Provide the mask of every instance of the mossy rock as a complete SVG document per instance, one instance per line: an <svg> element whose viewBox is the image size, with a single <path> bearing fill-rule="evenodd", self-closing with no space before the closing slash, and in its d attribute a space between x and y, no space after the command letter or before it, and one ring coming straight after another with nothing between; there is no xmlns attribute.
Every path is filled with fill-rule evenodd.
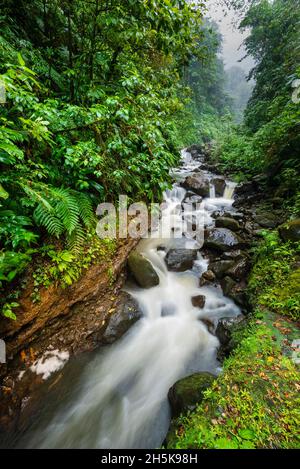
<svg viewBox="0 0 300 469"><path fill-rule="evenodd" d="M300 241L300 219L296 219L296 220L291 221L279 227L279 232L282 239L286 242L290 241L295 242L296 242Z"/></svg>
<svg viewBox="0 0 300 469"><path fill-rule="evenodd" d="M136 251L132 251L128 258L128 266L136 281L142 288L150 288L159 285L159 277L150 261L141 254Z"/></svg>
<svg viewBox="0 0 300 469"><path fill-rule="evenodd" d="M215 379L215 376L210 373L206 372L202 372L200 373L196 373L192 375L182 379L175 383L170 389L168 395L169 400L171 407L173 417L176 417L183 413L187 413L189 411L194 410L201 401L202 400L204 391L209 388Z"/></svg>

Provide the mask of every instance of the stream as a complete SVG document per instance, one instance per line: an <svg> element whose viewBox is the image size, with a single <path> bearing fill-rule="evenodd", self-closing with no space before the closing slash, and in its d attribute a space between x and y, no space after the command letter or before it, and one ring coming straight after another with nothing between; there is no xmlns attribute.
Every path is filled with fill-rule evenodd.
<svg viewBox="0 0 300 469"><path fill-rule="evenodd" d="M240 314L240 310L233 301L223 295L220 285L199 287L199 277L208 269L208 260L204 258L200 249L192 270L180 273L168 271L164 258L170 248L197 249L197 241L188 237L174 238L141 239L137 249L150 260L160 279L159 286L144 290L128 282L125 288L138 302L144 316L116 343L80 358L73 358L66 366L66 372L57 386L56 394L45 396L43 404L31 425L14 444L17 448L155 448L162 445L170 422L170 412L167 396L169 388L179 379L196 372L207 371L217 375L220 371L220 365L217 360L218 339L210 333L201 318L209 318L215 325L221 317L234 317ZM178 184L200 166L200 162L192 159L190 154L182 151L183 165L173 173L176 184L164 194L165 207L173 216L173 229L182 218L182 204L187 191ZM216 197L213 185L210 190L210 197L203 199L199 212L206 226L214 226L213 212L220 209L232 210L234 184L228 181L222 197ZM192 306L191 297L203 294L207 300L203 309ZM205 172L211 180L213 174Z"/></svg>

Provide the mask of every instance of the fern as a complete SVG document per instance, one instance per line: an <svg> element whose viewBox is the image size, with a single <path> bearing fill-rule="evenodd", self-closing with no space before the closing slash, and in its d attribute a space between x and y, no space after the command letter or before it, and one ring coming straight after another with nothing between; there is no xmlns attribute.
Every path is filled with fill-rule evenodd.
<svg viewBox="0 0 300 469"><path fill-rule="evenodd" d="M22 187L25 192L31 199L38 204L34 211L34 219L37 225L44 227L49 234L58 238L65 235L69 248L78 251L85 241L85 229L92 227L95 220L91 200L87 195L71 189L51 186L41 183L35 183L34 187L30 186L23 181Z"/></svg>

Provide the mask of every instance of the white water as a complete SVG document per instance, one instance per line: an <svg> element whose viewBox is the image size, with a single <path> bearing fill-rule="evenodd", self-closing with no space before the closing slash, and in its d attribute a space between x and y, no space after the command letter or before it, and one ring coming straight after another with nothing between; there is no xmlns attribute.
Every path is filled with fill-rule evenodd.
<svg viewBox="0 0 300 469"><path fill-rule="evenodd" d="M149 289L128 286L128 291L138 300L143 312L143 318L119 341L104 354L100 354L93 359L81 378L81 390L61 411L55 412L48 423L39 426L26 437L20 446L49 448L154 448L160 446L167 431L170 417L167 396L168 390L178 379L197 371L208 371L217 374L219 365L215 357L219 340L209 332L200 318L208 318L216 324L219 318L239 315L239 308L229 299L224 297L219 287L199 287L199 277L207 268L208 262L199 254L192 271L181 273L168 272L164 259L165 252L156 248L163 245L167 250L171 247L195 248L195 240L183 238L181 239L149 239L141 241L138 248L152 263L160 278L159 286ZM231 206L233 202L229 198L231 186L222 198L216 198L212 190L212 197L202 201L200 210L205 216L205 224L210 225L214 222L210 214L215 210ZM166 210L174 215L172 220L175 228L182 216L179 208L186 192L183 188L176 186L165 194ZM180 171L180 178L193 170L198 164L191 160L189 154L184 153L186 168ZM206 303L203 309L193 308L190 297L200 294L206 296Z"/></svg>

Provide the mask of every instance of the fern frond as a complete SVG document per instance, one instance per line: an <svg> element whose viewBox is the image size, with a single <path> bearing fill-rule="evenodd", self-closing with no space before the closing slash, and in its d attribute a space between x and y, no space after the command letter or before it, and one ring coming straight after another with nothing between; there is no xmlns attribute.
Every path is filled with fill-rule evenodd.
<svg viewBox="0 0 300 469"><path fill-rule="evenodd" d="M86 239L86 235L83 228L80 224L78 224L71 234L67 236L67 245L69 250L73 252L80 252L82 247L84 244Z"/></svg>
<svg viewBox="0 0 300 469"><path fill-rule="evenodd" d="M95 213L94 214L92 203L88 195L82 193L78 193L77 198L80 216L81 219L84 225L89 228L95 225L96 220Z"/></svg>
<svg viewBox="0 0 300 469"><path fill-rule="evenodd" d="M48 210L43 204L39 204L35 210L33 215L35 220L37 224L45 227L49 234L58 237L64 232L64 226L61 222L56 216L53 208L51 206L51 210Z"/></svg>

